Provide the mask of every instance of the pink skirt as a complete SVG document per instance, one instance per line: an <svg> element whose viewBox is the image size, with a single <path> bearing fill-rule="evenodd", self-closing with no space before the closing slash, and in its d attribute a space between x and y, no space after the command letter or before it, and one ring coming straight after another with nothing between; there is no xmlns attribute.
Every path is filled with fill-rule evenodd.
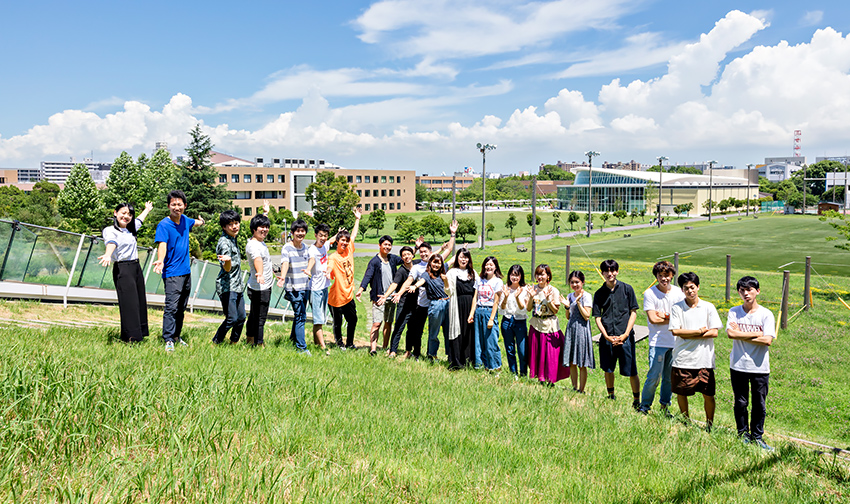
<svg viewBox="0 0 850 504"><path fill-rule="evenodd" d="M553 383L569 377L570 373L569 367L562 366L561 361L562 350L565 340L563 333L559 331L551 333L541 333L533 327L529 327L530 352L529 363L529 376L537 378L541 381Z"/></svg>

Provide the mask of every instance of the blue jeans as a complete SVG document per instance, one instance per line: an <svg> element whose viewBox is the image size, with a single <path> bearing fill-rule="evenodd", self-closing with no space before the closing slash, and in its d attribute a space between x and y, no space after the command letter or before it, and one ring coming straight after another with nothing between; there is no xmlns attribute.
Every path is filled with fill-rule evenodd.
<svg viewBox="0 0 850 504"><path fill-rule="evenodd" d="M290 335L290 339L295 345L298 350L306 350L305 333L306 311L307 303L311 295L311 291L306 289L299 291L286 291L284 295L285 299L290 302L293 312L293 321Z"/></svg>
<svg viewBox="0 0 850 504"><path fill-rule="evenodd" d="M431 300L428 309L428 321L429 325L428 330L429 337L428 341L427 354L430 357L436 357L440 345L439 338L440 329L442 328L444 336L448 334L448 304L449 300L445 299L439 300Z"/></svg>
<svg viewBox="0 0 850 504"><path fill-rule="evenodd" d="M509 368L513 374L517 374L517 353L519 356L519 374L524 376L527 375L527 358L526 351L527 327L525 319L519 320L505 316L502 320L501 325L501 330L505 346Z"/></svg>
<svg viewBox="0 0 850 504"><path fill-rule="evenodd" d="M244 298L242 292L221 292L220 298L225 318L219 327L213 339L213 343L222 343L228 331L232 329L230 341L234 343L238 342L240 338L246 318Z"/></svg>
<svg viewBox="0 0 850 504"><path fill-rule="evenodd" d="M494 320L493 327L488 329L487 325L492 311L492 307L477 306L474 315L474 349L475 353L474 358L474 367L480 368L482 365L488 369L493 370L501 367L501 351L498 345L499 331L499 324L498 317L494 315Z"/></svg>
<svg viewBox="0 0 850 504"><path fill-rule="evenodd" d="M670 405L672 396L671 385L672 361L672 349L663 347L649 346L649 370L642 391L640 409L644 411L648 411L653 402L656 389L661 381L660 402L663 408Z"/></svg>

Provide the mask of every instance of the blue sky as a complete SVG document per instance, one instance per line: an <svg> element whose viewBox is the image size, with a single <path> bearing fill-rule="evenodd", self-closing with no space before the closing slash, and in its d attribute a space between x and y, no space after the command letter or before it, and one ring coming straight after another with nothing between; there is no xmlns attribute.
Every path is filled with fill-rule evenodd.
<svg viewBox="0 0 850 504"><path fill-rule="evenodd" d="M220 151L239 156L320 158L352 168L406 168L432 174L481 165L476 142L498 143L499 148L488 157L488 170L506 173L535 169L541 163L578 160L590 149L602 152L602 160L649 162L663 154L676 164L709 160L738 165L792 153L793 129L803 130L803 155L847 155L850 132L850 12L847 2L693 2L617 0L577 1L454 1L396 0L370 2L88 2L28 2L3 5L0 61L0 168L33 167L42 161L94 155L95 160L111 160L121 151L150 153L156 140L167 141L175 153L181 153L190 128L200 122Z"/></svg>

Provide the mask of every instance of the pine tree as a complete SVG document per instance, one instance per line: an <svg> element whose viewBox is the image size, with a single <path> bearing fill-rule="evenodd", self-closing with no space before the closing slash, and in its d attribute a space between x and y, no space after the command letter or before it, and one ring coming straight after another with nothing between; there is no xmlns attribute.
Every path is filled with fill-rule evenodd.
<svg viewBox="0 0 850 504"><path fill-rule="evenodd" d="M141 184L140 172L136 163L132 157L125 151L120 154L113 163L108 177L106 183L107 187L103 195L103 205L106 209L113 210L120 203L128 202L138 207L143 202L133 201L134 192Z"/></svg>
<svg viewBox="0 0 850 504"><path fill-rule="evenodd" d="M226 184L218 184L218 171L210 162L213 145L208 136L201 131L200 126L196 126L190 133L191 137L190 143L186 149L186 156L180 165L176 188L182 190L187 198L188 207L186 213L189 217L195 217L201 213L206 220L217 220L217 216L225 210L232 208ZM154 163L152 158L149 164Z"/></svg>
<svg viewBox="0 0 850 504"><path fill-rule="evenodd" d="M59 212L64 218L78 220L85 229L80 229L82 232L98 228L103 224L101 209L102 209L100 194L85 164L75 164L63 188L59 193L56 200L56 205Z"/></svg>

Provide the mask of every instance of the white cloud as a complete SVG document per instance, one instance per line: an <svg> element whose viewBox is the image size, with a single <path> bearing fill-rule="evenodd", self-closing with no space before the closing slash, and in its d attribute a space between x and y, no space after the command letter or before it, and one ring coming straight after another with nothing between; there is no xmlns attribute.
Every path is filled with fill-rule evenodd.
<svg viewBox="0 0 850 504"><path fill-rule="evenodd" d="M548 111L556 112L563 126L567 127L570 132L579 132L603 127L598 108L595 103L585 101L582 92L562 89L557 96L546 101L545 108Z"/></svg>
<svg viewBox="0 0 850 504"><path fill-rule="evenodd" d="M586 56L583 61L571 65L553 77L558 79L565 78L612 74L651 66L668 62L673 55L680 53L686 44L678 42L663 44L659 33L642 33L628 38L624 47L611 51L602 52Z"/></svg>
<svg viewBox="0 0 850 504"><path fill-rule="evenodd" d="M813 11L807 11L803 17L800 21L800 25L805 26L812 26L820 24L823 19L824 12L820 10L815 10Z"/></svg>

